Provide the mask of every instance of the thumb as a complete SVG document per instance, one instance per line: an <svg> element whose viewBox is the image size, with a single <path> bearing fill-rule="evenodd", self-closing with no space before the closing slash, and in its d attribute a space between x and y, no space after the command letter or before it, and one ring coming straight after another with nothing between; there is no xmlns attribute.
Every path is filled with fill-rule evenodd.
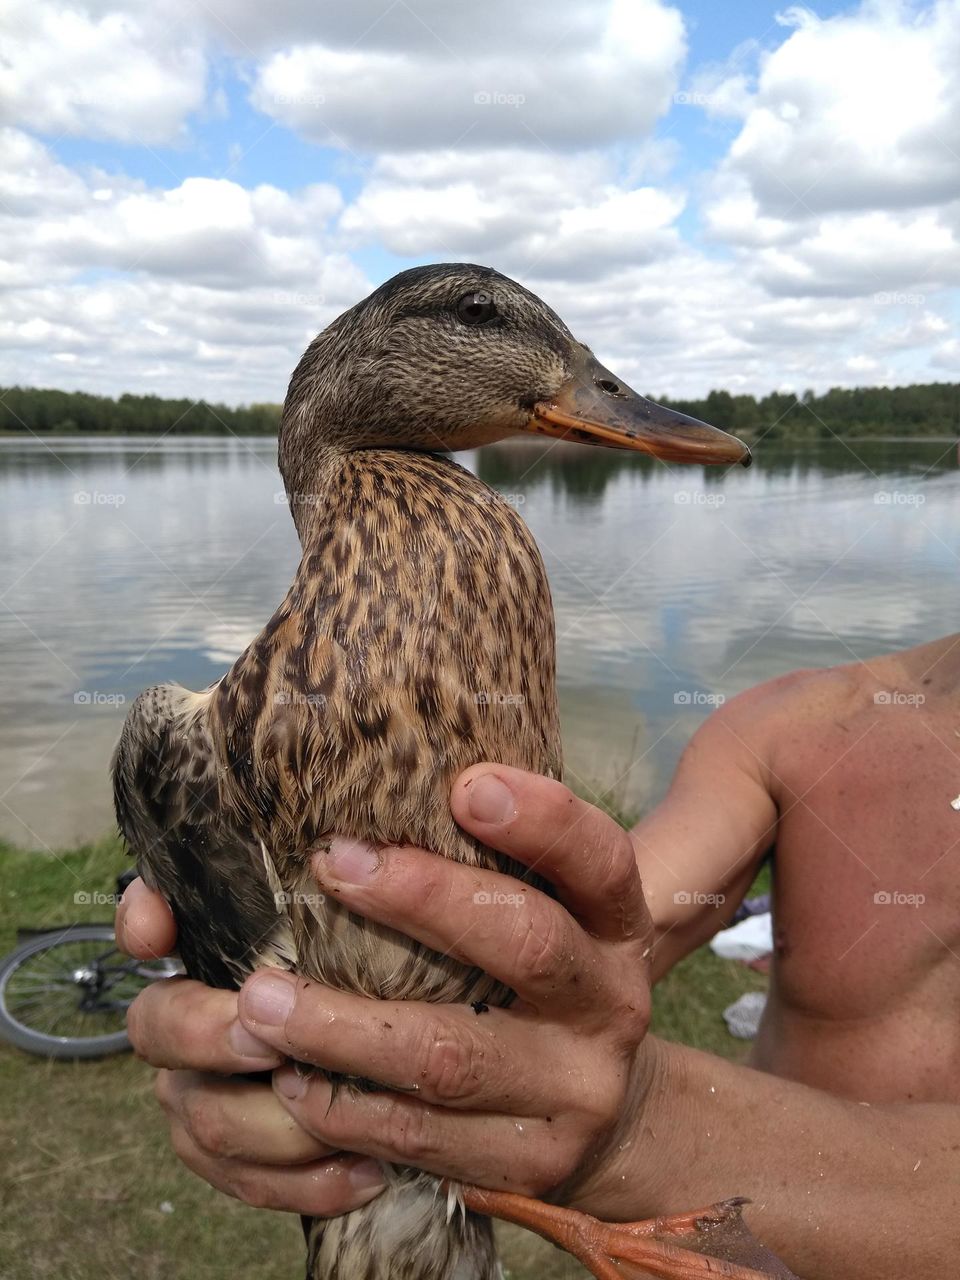
<svg viewBox="0 0 960 1280"><path fill-rule="evenodd" d="M128 886L117 908L115 923L116 940L120 950L138 959L152 959L168 955L174 950L177 936L176 925L171 910L160 894L152 890L138 877Z"/></svg>

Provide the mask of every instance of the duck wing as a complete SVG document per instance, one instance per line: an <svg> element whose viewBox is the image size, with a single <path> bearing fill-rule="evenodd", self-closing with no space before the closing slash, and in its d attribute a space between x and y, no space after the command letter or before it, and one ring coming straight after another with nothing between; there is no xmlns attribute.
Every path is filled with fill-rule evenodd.
<svg viewBox="0 0 960 1280"><path fill-rule="evenodd" d="M137 698L127 716L112 764L114 802L120 828L146 882L164 894L177 922L180 954L190 976L220 988L236 988L255 966L269 963L293 968L295 957L287 915L269 857L249 824L237 822L238 810L223 804L221 767L210 726L211 700L217 686L199 694L172 683L149 688Z"/></svg>

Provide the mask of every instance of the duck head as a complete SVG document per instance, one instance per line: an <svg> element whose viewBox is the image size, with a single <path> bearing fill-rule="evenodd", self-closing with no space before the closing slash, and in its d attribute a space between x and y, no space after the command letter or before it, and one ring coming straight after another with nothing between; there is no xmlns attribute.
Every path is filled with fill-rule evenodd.
<svg viewBox="0 0 960 1280"><path fill-rule="evenodd" d="M457 263L418 267L399 273L334 321L309 346L292 376L280 425L280 466L289 493L308 487L321 451L382 447L444 452L468 449L520 433L533 432L591 444L643 452L668 461L750 465L750 450L735 437L642 397L597 360L545 303L518 283L487 267Z"/></svg>

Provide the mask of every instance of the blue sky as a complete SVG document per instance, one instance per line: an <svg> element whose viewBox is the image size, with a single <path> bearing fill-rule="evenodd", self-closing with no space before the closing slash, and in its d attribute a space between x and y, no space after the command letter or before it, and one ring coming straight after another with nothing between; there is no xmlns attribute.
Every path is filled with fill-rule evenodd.
<svg viewBox="0 0 960 1280"><path fill-rule="evenodd" d="M250 0L172 0L159 12L143 0L13 0L0 76L5 89L0 225L8 256L0 277L9 304L0 326L0 381L208 396L230 401L281 397L286 377L310 334L392 272L414 262L456 258L489 262L538 290L623 376L673 394L960 378L956 325L960 256L960 0L885 0L782 7L758 0L727 7L700 0L533 0L526 5L449 6L438 0L359 0L353 5L280 0L267 11Z"/></svg>

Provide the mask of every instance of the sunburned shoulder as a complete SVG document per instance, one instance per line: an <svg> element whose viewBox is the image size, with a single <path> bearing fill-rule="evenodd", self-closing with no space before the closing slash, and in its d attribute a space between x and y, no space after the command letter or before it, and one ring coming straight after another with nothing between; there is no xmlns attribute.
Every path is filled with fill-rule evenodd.
<svg viewBox="0 0 960 1280"><path fill-rule="evenodd" d="M853 718L859 711L871 705L869 689L876 688L876 680L869 680L858 664L825 669L801 669L764 682L728 699L701 727L694 739L695 750L730 752L754 760L750 773L756 773L756 767L770 761L779 744L788 736L795 740L798 732L815 732L826 721L832 723Z"/></svg>
<svg viewBox="0 0 960 1280"><path fill-rule="evenodd" d="M786 717L795 723L798 717L805 719L855 704L863 695L863 675L856 665L822 669L800 669L757 685L729 699L718 709L713 718L734 726L752 726L755 730L769 728Z"/></svg>
<svg viewBox="0 0 960 1280"><path fill-rule="evenodd" d="M831 730L855 731L859 723L874 723L880 706L906 704L910 692L929 683L919 673L927 668L940 651L934 644L878 657L822 669L801 669L762 683L729 699L704 724L694 739L701 750L736 749L753 755L756 761L769 763L786 749L794 750L808 741L821 741ZM935 694L931 688L924 701L933 706Z"/></svg>

